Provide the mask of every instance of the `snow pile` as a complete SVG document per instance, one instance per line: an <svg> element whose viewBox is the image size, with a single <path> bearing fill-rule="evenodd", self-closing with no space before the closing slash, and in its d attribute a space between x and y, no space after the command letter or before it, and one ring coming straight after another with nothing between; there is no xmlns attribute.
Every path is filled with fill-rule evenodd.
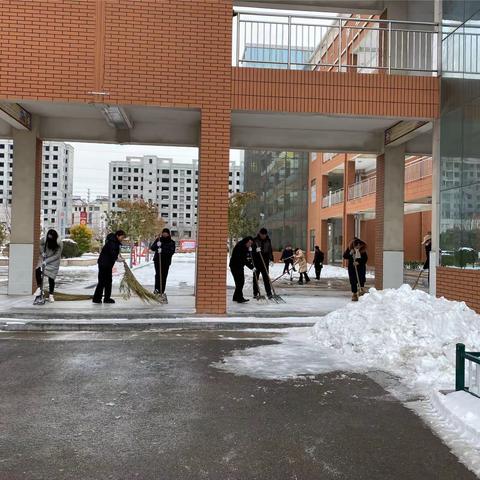
<svg viewBox="0 0 480 480"><path fill-rule="evenodd" d="M371 289L369 294L362 297L358 303L352 304L331 313L317 322L314 328L314 335L320 346L333 348L357 368L384 370L399 376L402 382L410 387L435 387L435 389L450 388L454 387L455 363L455 343L465 343L467 350L478 350L480 346L480 317L463 303L435 298L419 290L412 290L410 286L404 284L399 290L390 289L379 291Z"/></svg>

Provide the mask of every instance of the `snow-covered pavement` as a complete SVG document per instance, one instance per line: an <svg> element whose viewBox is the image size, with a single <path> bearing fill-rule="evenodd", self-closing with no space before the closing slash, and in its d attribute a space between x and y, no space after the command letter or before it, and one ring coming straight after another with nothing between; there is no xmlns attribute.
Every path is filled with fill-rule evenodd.
<svg viewBox="0 0 480 480"><path fill-rule="evenodd" d="M233 373L271 379L283 379L338 370L361 373L386 372L392 380L388 388L401 399L421 398L421 401L409 405L416 410L448 444L462 461L474 471L480 475L480 399L470 396L467 403L464 395L455 394L443 395L438 392L454 389L455 361L455 345L460 342L466 344L467 350L480 351L480 316L461 303L438 299L404 285L400 289L379 291L373 289L356 304L349 304L319 319L314 327L279 332L278 345L271 345L236 351L215 366Z"/></svg>

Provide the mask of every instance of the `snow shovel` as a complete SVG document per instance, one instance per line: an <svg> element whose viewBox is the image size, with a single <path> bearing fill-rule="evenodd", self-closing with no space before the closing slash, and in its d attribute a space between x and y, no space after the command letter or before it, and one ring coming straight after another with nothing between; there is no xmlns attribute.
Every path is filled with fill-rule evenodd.
<svg viewBox="0 0 480 480"><path fill-rule="evenodd" d="M254 298L258 301L261 301L267 303L267 299L266 296L261 294L260 289L259 283L256 275L256 271L254 271L253 274L253 281L256 286L256 291L257 289L258 293Z"/></svg>
<svg viewBox="0 0 480 480"><path fill-rule="evenodd" d="M356 266L354 261L354 266L356 274L357 282L357 286L358 294L359 296L363 296L365 293L364 289L361 285L360 281L359 276L357 265Z"/></svg>
<svg viewBox="0 0 480 480"><path fill-rule="evenodd" d="M422 275L424 271L423 267L419 274L416 280L412 289L413 290L415 290Z"/></svg>
<svg viewBox="0 0 480 480"><path fill-rule="evenodd" d="M267 272L267 276L270 284L270 287L272 291L272 299L277 303L286 303L286 302L280 295L276 294L272 281L268 273L268 270L265 261L261 252L259 252L259 255L261 259L266 272Z"/></svg>
<svg viewBox="0 0 480 480"><path fill-rule="evenodd" d="M46 297L43 290L44 278L44 274L45 266L43 262L42 261L41 273L41 277L40 294L35 297L34 300L33 305L44 305L46 302Z"/></svg>
<svg viewBox="0 0 480 480"><path fill-rule="evenodd" d="M287 272L286 272L284 273L283 273L274 279L273 278L272 283L274 283L278 280L282 278Z"/></svg>

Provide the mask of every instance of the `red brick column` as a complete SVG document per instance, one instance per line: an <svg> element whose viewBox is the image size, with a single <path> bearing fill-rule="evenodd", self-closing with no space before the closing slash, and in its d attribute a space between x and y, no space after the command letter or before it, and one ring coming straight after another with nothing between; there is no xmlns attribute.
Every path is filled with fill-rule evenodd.
<svg viewBox="0 0 480 480"><path fill-rule="evenodd" d="M322 220L321 223L320 235L319 244L320 248L325 255L324 262L328 264L328 221L326 220Z"/></svg>
<svg viewBox="0 0 480 480"><path fill-rule="evenodd" d="M376 206L375 229L375 286L378 290L383 288L383 244L384 200L384 180L385 156L382 154L377 157L376 166Z"/></svg>
<svg viewBox="0 0 480 480"><path fill-rule="evenodd" d="M229 109L211 108L202 109L199 157L199 166L197 236L198 246L197 250L196 291L196 313L221 314L226 313L226 284L228 221L228 181L231 113Z"/></svg>

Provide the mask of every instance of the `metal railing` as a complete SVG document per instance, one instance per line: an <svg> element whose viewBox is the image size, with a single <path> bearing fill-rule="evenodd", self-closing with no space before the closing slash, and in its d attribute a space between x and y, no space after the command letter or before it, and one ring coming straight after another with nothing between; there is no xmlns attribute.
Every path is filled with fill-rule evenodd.
<svg viewBox="0 0 480 480"><path fill-rule="evenodd" d="M376 176L364 180L356 183L349 186L348 191L348 200L352 200L366 196L372 194L376 193Z"/></svg>
<svg viewBox="0 0 480 480"><path fill-rule="evenodd" d="M436 50L439 24L424 22L408 22L380 19L365 15L347 17L244 13L235 12L233 64L237 66L248 67L306 70L324 70L345 71L353 69L363 73L376 73L380 71L394 71L417 72L431 75L437 73Z"/></svg>
<svg viewBox="0 0 480 480"><path fill-rule="evenodd" d="M455 384L456 391L465 391L480 398L480 352L466 352L464 344L458 343L460 344L456 344L456 386ZM466 372L466 362L468 362L468 368Z"/></svg>
<svg viewBox="0 0 480 480"><path fill-rule="evenodd" d="M323 153L323 160L322 158L323 163L326 163L332 160L337 154L338 153Z"/></svg>
<svg viewBox="0 0 480 480"><path fill-rule="evenodd" d="M413 163L409 164L405 167L405 183L413 182L432 175L432 157L427 157Z"/></svg>
<svg viewBox="0 0 480 480"><path fill-rule="evenodd" d="M338 204L342 203L344 200L344 191L343 189L339 189L324 196L322 200L322 208L327 208L332 206Z"/></svg>

